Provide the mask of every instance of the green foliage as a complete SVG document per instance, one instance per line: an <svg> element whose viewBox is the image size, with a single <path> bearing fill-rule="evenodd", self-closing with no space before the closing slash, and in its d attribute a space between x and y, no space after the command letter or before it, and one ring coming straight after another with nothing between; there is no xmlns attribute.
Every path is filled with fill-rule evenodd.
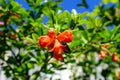
<svg viewBox="0 0 120 80"><path fill-rule="evenodd" d="M8 77L14 80L45 80L47 79L52 80L57 73L58 75L57 71L68 70L68 69L72 72L70 75L70 80L89 80L91 76L94 76L95 80L104 78L105 80L110 78L118 80L120 79L120 77L115 74L119 72L118 70L120 69L120 60L117 62L115 62L111 59L114 52L117 52L117 55L120 59L120 24L119 26L120 19L120 15L119 13L120 9L119 4L120 6L120 1L118 0L103 0L103 3L99 5L91 12L77 13L73 8L72 12L68 12L67 10L61 12L61 8L58 4L62 2L62 0L47 0L49 1L45 2L42 0L26 0L30 7L30 9L26 9L21 7L21 5L13 0L9 0L7 3L5 0L0 0L0 4L2 8L0 10L0 21L3 21L4 23L2 26L0 23L0 65L3 70L4 70L6 77ZM45 35L46 35L48 31L50 28L54 28L57 32L58 33L62 32L66 30L71 30L73 34L73 40L71 43L67 43L68 47L69 47L71 52L69 53L63 53L64 61L57 61L54 57L52 52L50 52L45 48L41 48L38 44L38 40L40 36ZM107 51L107 57L104 59L100 58L99 55L100 50L104 50ZM84 4L78 4L79 7L82 6L89 8L85 0L82 0ZM105 7L109 2L114 3L115 6L111 6ZM109 48L105 48L101 47L105 44L109 44ZM49 21L44 22L45 17L47 17ZM99 75L103 76L102 77L102 78L98 76Z"/></svg>

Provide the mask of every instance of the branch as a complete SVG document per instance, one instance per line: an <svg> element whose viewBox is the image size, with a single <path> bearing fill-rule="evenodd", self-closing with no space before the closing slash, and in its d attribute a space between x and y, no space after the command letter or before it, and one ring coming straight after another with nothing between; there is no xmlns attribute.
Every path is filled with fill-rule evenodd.
<svg viewBox="0 0 120 80"><path fill-rule="evenodd" d="M11 47L11 45L10 47L7 43L6 37L7 37L5 32L3 33L4 37L3 35L4 39L4 42L6 46L10 49L12 53L15 58L15 59L19 66L20 65L21 65L20 61L15 54ZM7 26L6 23L5 21L5 26Z"/></svg>

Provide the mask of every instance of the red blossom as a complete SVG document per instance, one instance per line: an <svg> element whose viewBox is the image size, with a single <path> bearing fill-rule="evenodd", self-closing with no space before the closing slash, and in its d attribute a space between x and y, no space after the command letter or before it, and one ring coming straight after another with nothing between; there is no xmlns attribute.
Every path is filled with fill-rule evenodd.
<svg viewBox="0 0 120 80"><path fill-rule="evenodd" d="M72 42L73 36L71 31L69 30L67 30L63 32L58 35L57 39L61 42L69 42L67 43Z"/></svg>
<svg viewBox="0 0 120 80"><path fill-rule="evenodd" d="M104 58L106 58L107 52L102 50L100 50L99 57Z"/></svg>
<svg viewBox="0 0 120 80"><path fill-rule="evenodd" d="M67 42L71 42L73 37L72 32L69 30L67 30L59 34L57 38L56 33L56 31L52 28L48 31L48 35L40 36L39 41L38 43L41 48L47 47L49 52L53 52L54 54L54 58L58 60L63 60L63 58L62 54L65 52L69 52L68 47L66 43ZM61 42L65 42L65 44L61 44Z"/></svg>
<svg viewBox="0 0 120 80"><path fill-rule="evenodd" d="M119 56L118 58L116 51L114 54L113 52L112 59L113 61L118 62L119 60Z"/></svg>

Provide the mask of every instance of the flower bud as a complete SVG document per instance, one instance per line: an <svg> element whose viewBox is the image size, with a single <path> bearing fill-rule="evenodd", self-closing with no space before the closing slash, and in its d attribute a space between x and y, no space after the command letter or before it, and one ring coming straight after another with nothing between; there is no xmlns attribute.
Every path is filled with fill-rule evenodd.
<svg viewBox="0 0 120 80"><path fill-rule="evenodd" d="M116 51L114 54L113 52L112 59L113 61L118 62L119 60L119 56L118 58Z"/></svg>
<svg viewBox="0 0 120 80"><path fill-rule="evenodd" d="M102 50L100 50L99 57L103 58L107 58L106 57L107 52Z"/></svg>

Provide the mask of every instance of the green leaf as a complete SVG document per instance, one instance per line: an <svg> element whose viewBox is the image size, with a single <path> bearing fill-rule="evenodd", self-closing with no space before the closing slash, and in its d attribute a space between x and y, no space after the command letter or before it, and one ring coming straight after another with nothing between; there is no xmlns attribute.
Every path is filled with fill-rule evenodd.
<svg viewBox="0 0 120 80"><path fill-rule="evenodd" d="M111 35L110 39L113 39L115 36L120 27L116 27L111 31L110 35Z"/></svg>
<svg viewBox="0 0 120 80"><path fill-rule="evenodd" d="M90 29L95 28L95 23L94 18L93 18L89 16L88 18L87 16L87 29Z"/></svg>
<svg viewBox="0 0 120 80"><path fill-rule="evenodd" d="M87 24L89 22L86 20L79 20L79 25Z"/></svg>
<svg viewBox="0 0 120 80"><path fill-rule="evenodd" d="M28 62L27 65L29 69L33 68L35 63Z"/></svg>
<svg viewBox="0 0 120 80"><path fill-rule="evenodd" d="M39 6L42 1L43 0L36 0L36 6Z"/></svg>
<svg viewBox="0 0 120 80"><path fill-rule="evenodd" d="M22 63L23 63L30 60L30 57L28 55L24 55L23 57L22 55Z"/></svg>
<svg viewBox="0 0 120 80"><path fill-rule="evenodd" d="M15 10L17 10L22 6L20 4L14 1L10 1L11 4L13 8L11 9Z"/></svg>
<svg viewBox="0 0 120 80"><path fill-rule="evenodd" d="M23 8L20 8L19 10L18 8L16 12L18 13L23 17L27 17L29 15L29 11L27 11Z"/></svg>
<svg viewBox="0 0 120 80"><path fill-rule="evenodd" d="M49 17L51 20L53 17L54 13L55 12L48 7L46 7L43 9L43 13Z"/></svg>
<svg viewBox="0 0 120 80"><path fill-rule="evenodd" d="M57 33L60 32L60 25L56 23L55 25L54 23L55 29L57 32Z"/></svg>
<svg viewBox="0 0 120 80"><path fill-rule="evenodd" d="M111 0L112 3L118 3L120 1L118 0Z"/></svg>
<svg viewBox="0 0 120 80"><path fill-rule="evenodd" d="M37 34L33 33L32 36L33 39L36 43L38 40L39 36Z"/></svg>
<svg viewBox="0 0 120 80"><path fill-rule="evenodd" d="M110 1L111 0L102 0L104 4L108 4Z"/></svg>
<svg viewBox="0 0 120 80"><path fill-rule="evenodd" d="M114 40L120 41L120 33L117 33L114 38Z"/></svg>
<svg viewBox="0 0 120 80"><path fill-rule="evenodd" d="M112 24L112 21L108 21L104 23L103 26L106 26L110 24L111 22Z"/></svg>
<svg viewBox="0 0 120 80"><path fill-rule="evenodd" d="M100 19L99 18L95 18L95 24L97 27L101 27L102 25L102 23Z"/></svg>
<svg viewBox="0 0 120 80"><path fill-rule="evenodd" d="M101 32L100 31L99 36L105 39L109 39L110 37L110 31L109 30L105 30Z"/></svg>
<svg viewBox="0 0 120 80"><path fill-rule="evenodd" d="M34 43L34 40L28 37L22 39L25 40L26 40L30 43Z"/></svg>
<svg viewBox="0 0 120 80"><path fill-rule="evenodd" d="M81 35L80 33L81 39L85 44L88 42L88 35L87 31L80 31Z"/></svg>

